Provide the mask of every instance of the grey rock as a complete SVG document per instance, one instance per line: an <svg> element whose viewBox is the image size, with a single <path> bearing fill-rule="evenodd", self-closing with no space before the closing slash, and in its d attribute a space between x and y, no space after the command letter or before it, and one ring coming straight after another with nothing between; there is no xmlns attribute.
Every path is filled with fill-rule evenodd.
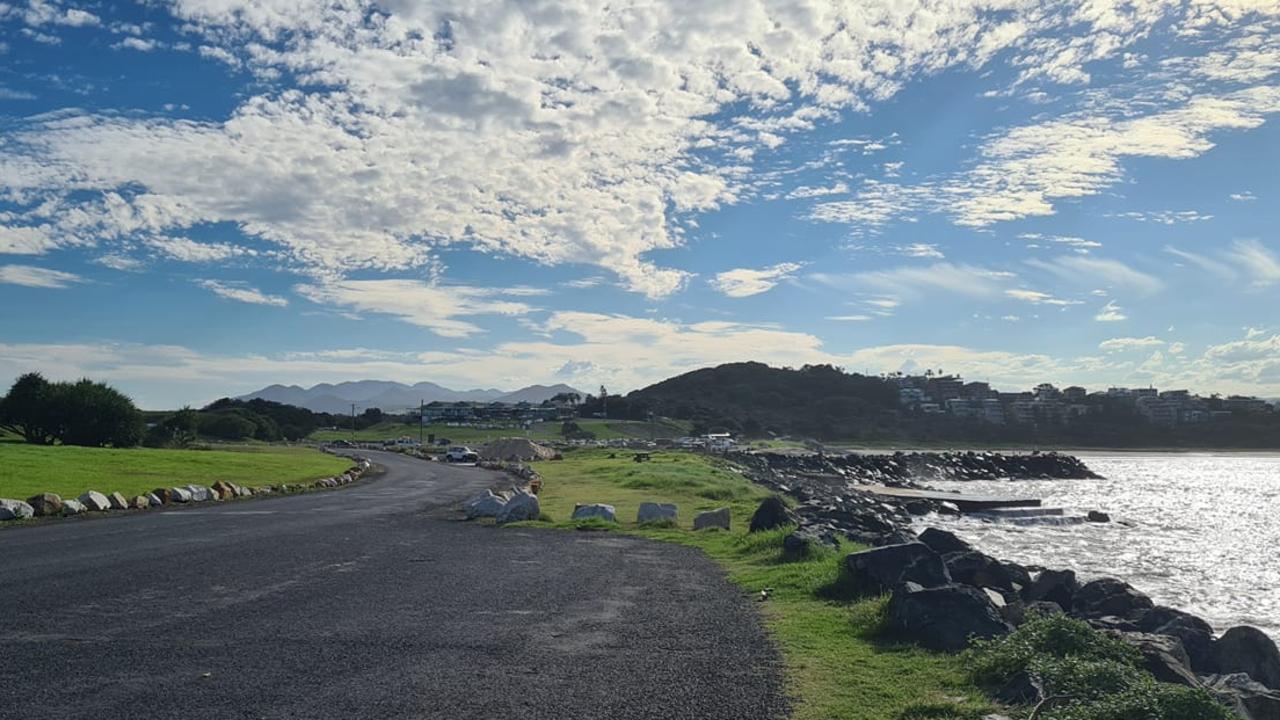
<svg viewBox="0 0 1280 720"><path fill-rule="evenodd" d="M1245 673L1259 683L1273 690L1280 690L1280 654L1274 641L1263 632L1250 626L1239 626L1228 629L1213 645L1213 662L1218 672L1226 674L1235 673Z"/></svg>
<svg viewBox="0 0 1280 720"><path fill-rule="evenodd" d="M969 552L973 549L971 545L951 532L931 527L922 531L918 537L919 541L930 547L935 552L940 555Z"/></svg>
<svg viewBox="0 0 1280 720"><path fill-rule="evenodd" d="M192 502L192 494L190 490L182 487L175 487L170 489L170 502L183 504Z"/></svg>
<svg viewBox="0 0 1280 720"><path fill-rule="evenodd" d="M799 520L796 514L788 508L781 498L777 496L771 496L763 501L752 516L749 526L749 532L754 533L778 528L789 525L799 525Z"/></svg>
<svg viewBox="0 0 1280 720"><path fill-rule="evenodd" d="M867 595L878 595L889 591L899 583L910 580L923 587L947 584L951 581L940 557L922 542L890 545L850 554L845 559L844 565L857 591Z"/></svg>
<svg viewBox="0 0 1280 720"><path fill-rule="evenodd" d="M1071 610L1072 614L1087 619L1092 619L1113 616L1135 620L1140 619L1141 615L1153 607L1153 603L1148 596L1138 591L1128 584L1114 578L1103 578L1084 584L1073 596Z"/></svg>
<svg viewBox="0 0 1280 720"><path fill-rule="evenodd" d="M579 520L598 519L607 522L616 522L616 512L614 506L606 504L595 503L597 504L577 504L570 519Z"/></svg>
<svg viewBox="0 0 1280 720"><path fill-rule="evenodd" d="M6 521L24 519L30 518L34 516L34 511L31 505L26 502L18 500L0 498L0 521Z"/></svg>
<svg viewBox="0 0 1280 720"><path fill-rule="evenodd" d="M717 528L729 531L731 523L731 512L729 507L723 507L712 510L701 512L694 517L693 526L694 531L712 528Z"/></svg>
<svg viewBox="0 0 1280 720"><path fill-rule="evenodd" d="M1126 632L1119 635L1125 642L1142 652L1145 667L1158 681L1195 687L1199 686L1199 681L1191 666L1190 660L1180 640L1169 636L1144 633Z"/></svg>
<svg viewBox="0 0 1280 720"><path fill-rule="evenodd" d="M78 501L84 506L87 511L95 511L99 512L108 510L112 507L109 498L104 494L91 490L84 493L78 497Z"/></svg>
<svg viewBox="0 0 1280 720"><path fill-rule="evenodd" d="M31 506L35 516L39 517L44 516L55 516L61 513L63 502L59 495L52 493L43 493L33 496L27 499L27 504Z"/></svg>
<svg viewBox="0 0 1280 720"><path fill-rule="evenodd" d="M990 638L1004 635L1012 631L1012 627L1001 618L998 610L984 593L972 587L952 584L933 588L925 588L913 583L905 583L895 588L888 607L889 619L900 632L923 646L933 649L954 652L966 648L971 638Z"/></svg>
<svg viewBox="0 0 1280 720"><path fill-rule="evenodd" d="M1193 616L1175 618L1155 629L1154 633L1178 638L1182 643L1190 660L1192 669L1199 674L1210 674L1217 671L1216 663L1213 654L1214 640L1212 628L1202 620Z"/></svg>
<svg viewBox="0 0 1280 720"><path fill-rule="evenodd" d="M146 509L150 507L150 504L148 500L145 496L140 495L132 498L129 502L129 507L133 509Z"/></svg>
<svg viewBox="0 0 1280 720"><path fill-rule="evenodd" d="M1074 595L1079 588L1079 583L1073 570L1058 570L1046 569L1039 573L1028 588L1025 594L1028 602L1046 601L1055 603L1062 608L1071 607Z"/></svg>
<svg viewBox="0 0 1280 720"><path fill-rule="evenodd" d="M61 514L64 516L68 516L77 515L86 512L86 507L80 501L72 499L67 499L62 502Z"/></svg>
<svg viewBox="0 0 1280 720"><path fill-rule="evenodd" d="M120 492L116 491L107 496L112 510L121 510L129 508L128 500Z"/></svg>
<svg viewBox="0 0 1280 720"><path fill-rule="evenodd" d="M146 498L150 507L159 507L163 505L163 503L159 496L154 492L150 492L145 495Z"/></svg>
<svg viewBox="0 0 1280 720"><path fill-rule="evenodd" d="M514 522L538 520L540 516L540 504L537 496L529 493L519 493L507 502L497 516L496 520L498 524L503 524Z"/></svg>
<svg viewBox="0 0 1280 720"><path fill-rule="evenodd" d="M996 559L977 551L946 555L944 559L948 571L955 582L979 588L993 588L1011 593L1015 587L1013 575L1006 566Z"/></svg>
<svg viewBox="0 0 1280 720"><path fill-rule="evenodd" d="M481 517L497 517L507 502L505 498L494 494L491 490L487 490L482 493L464 502L462 506L467 519L473 519Z"/></svg>
<svg viewBox="0 0 1280 720"><path fill-rule="evenodd" d="M1270 689L1243 673L1233 673L1221 675L1212 675L1201 678L1203 687L1229 707L1243 720L1280 720L1280 691Z"/></svg>
<svg viewBox="0 0 1280 720"><path fill-rule="evenodd" d="M657 523L664 524L673 524L677 522L677 505L666 503L643 502L639 507L637 514L637 524Z"/></svg>
<svg viewBox="0 0 1280 720"><path fill-rule="evenodd" d="M1111 521L1110 516L1104 512L1093 510L1088 512L1086 518L1089 522L1100 523L1107 523Z"/></svg>

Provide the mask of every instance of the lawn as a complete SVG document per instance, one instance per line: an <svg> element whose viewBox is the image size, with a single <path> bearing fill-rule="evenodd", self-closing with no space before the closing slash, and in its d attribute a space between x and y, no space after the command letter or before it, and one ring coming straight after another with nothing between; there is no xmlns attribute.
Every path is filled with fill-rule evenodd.
<svg viewBox="0 0 1280 720"><path fill-rule="evenodd" d="M826 551L800 561L784 562L781 550L785 530L747 535L746 524L766 490L747 481L721 460L691 453L657 452L650 463L634 463L629 453L581 449L567 453L564 460L537 463L545 483L539 500L553 527L571 530L570 516L575 503L604 502L614 505L622 523L617 530L698 547L724 568L732 582L751 595L772 587L770 598L759 605L765 624L783 654L796 720L975 720L993 709L968 678L957 656L930 652L895 641L884 629L884 598L852 601L842 595L839 567L844 554L857 548L851 545L840 552ZM679 506L680 529L641 529L633 524L637 507L643 501L673 502ZM726 505L732 509L734 530L693 533L690 528L695 511Z"/></svg>
<svg viewBox="0 0 1280 720"><path fill-rule="evenodd" d="M89 489L107 493L118 491L127 496L142 494L155 488L191 484L209 485L220 479L250 486L298 482L334 475L351 466L349 460L328 455L309 448L257 445L215 450L116 449L63 446L39 446L0 440L0 497L24 499L40 492L53 492L65 497L75 497Z"/></svg>
<svg viewBox="0 0 1280 720"><path fill-rule="evenodd" d="M433 435L437 438L446 438L456 443L479 444L496 438L515 437L527 437L536 441L549 441L561 439L560 431L562 424L558 422L535 423L528 431L521 427L507 427L489 428L464 426L430 425L423 428L422 438ZM577 419L577 423L581 429L595 433L597 439L605 440L626 438L677 437L688 433L687 427L676 420L661 419L652 424L640 421L585 419ZM371 442L396 439L405 436L415 439L419 437L417 426L398 422L383 422L358 431L354 435L355 440ZM351 429L323 429L313 433L309 438L319 442L353 439Z"/></svg>

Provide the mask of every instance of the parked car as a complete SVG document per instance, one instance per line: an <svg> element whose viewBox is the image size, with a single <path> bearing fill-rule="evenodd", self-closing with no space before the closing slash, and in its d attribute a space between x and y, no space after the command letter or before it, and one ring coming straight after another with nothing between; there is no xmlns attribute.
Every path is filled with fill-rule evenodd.
<svg viewBox="0 0 1280 720"><path fill-rule="evenodd" d="M453 446L448 449L444 456L445 462L462 463L473 463L479 461L479 455L468 447L462 446Z"/></svg>

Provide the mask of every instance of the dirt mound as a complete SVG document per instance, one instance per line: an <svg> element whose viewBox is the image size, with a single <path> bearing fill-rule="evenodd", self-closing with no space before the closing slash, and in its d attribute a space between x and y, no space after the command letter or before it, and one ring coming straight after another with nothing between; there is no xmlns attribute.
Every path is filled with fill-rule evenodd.
<svg viewBox="0 0 1280 720"><path fill-rule="evenodd" d="M478 450L481 457L487 460L510 461L523 461L544 460L552 458L555 454L553 450L524 438L501 438L493 441L485 445Z"/></svg>

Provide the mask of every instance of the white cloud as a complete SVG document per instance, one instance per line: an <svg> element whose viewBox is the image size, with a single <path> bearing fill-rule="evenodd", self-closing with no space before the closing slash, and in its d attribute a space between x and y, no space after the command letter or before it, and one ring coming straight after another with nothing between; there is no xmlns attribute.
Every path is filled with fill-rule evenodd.
<svg viewBox="0 0 1280 720"><path fill-rule="evenodd" d="M236 256L254 254L248 249L226 243L202 243L183 237L156 236L146 239L146 244L170 259L192 263L222 261Z"/></svg>
<svg viewBox="0 0 1280 720"><path fill-rule="evenodd" d="M51 230L48 226L29 227L0 225L0 254L21 254L37 255L59 246L51 234Z"/></svg>
<svg viewBox="0 0 1280 720"><path fill-rule="evenodd" d="M63 288L72 283L80 282L82 278L72 273L25 265L0 265L0 283L4 283L37 288Z"/></svg>
<svg viewBox="0 0 1280 720"><path fill-rule="evenodd" d="M900 246L896 246L895 250L900 254L911 257L932 258L940 259L944 258L944 253L939 249L937 245L926 243L911 243L911 244Z"/></svg>
<svg viewBox="0 0 1280 720"><path fill-rule="evenodd" d="M1132 211L1116 213L1111 216L1146 222L1152 222L1165 225L1206 221L1211 219L1215 216L1208 214L1204 214L1194 210L1176 211L1166 210L1162 211Z"/></svg>
<svg viewBox="0 0 1280 720"><path fill-rule="evenodd" d="M1251 202L1256 200L1258 198L1252 192L1247 190L1239 193L1232 193L1229 195L1229 199L1239 202Z"/></svg>
<svg viewBox="0 0 1280 720"><path fill-rule="evenodd" d="M1125 352L1137 350L1144 350L1166 346L1165 341L1153 336L1142 337L1144 338L1126 337L1108 339L1099 344L1099 349L1105 352Z"/></svg>
<svg viewBox="0 0 1280 720"><path fill-rule="evenodd" d="M159 46L158 42L152 39L141 38L137 37L127 37L112 45L113 48L123 48L130 49L142 52L149 52L155 49Z"/></svg>
<svg viewBox="0 0 1280 720"><path fill-rule="evenodd" d="M481 332L478 326L456 318L480 315L518 316L527 314L534 309L525 303L501 299L506 290L456 285L437 285L410 279L385 279L381 280L348 280L298 285L294 290L314 303L348 308L358 313L388 314L444 337L465 337Z"/></svg>
<svg viewBox="0 0 1280 720"><path fill-rule="evenodd" d="M1037 259L1028 260L1027 264L1050 273L1066 281L1079 285L1093 285L1100 282L1112 288L1131 290L1146 295L1154 294L1164 287L1164 282L1152 275L1135 269L1117 260L1080 255L1064 255L1049 261Z"/></svg>
<svg viewBox="0 0 1280 720"><path fill-rule="evenodd" d="M1120 322L1128 319L1128 317L1115 301L1108 301L1104 307L1095 315L1095 320L1099 322Z"/></svg>
<svg viewBox="0 0 1280 720"><path fill-rule="evenodd" d="M240 283L230 283L207 279L196 281L196 284L224 298L244 303L280 307L288 306L288 300L283 297L266 294L259 290Z"/></svg>
<svg viewBox="0 0 1280 720"><path fill-rule="evenodd" d="M873 320L874 318L869 315L854 314L850 315L846 315L826 316L824 319L831 321L850 322L861 322Z"/></svg>
<svg viewBox="0 0 1280 720"><path fill-rule="evenodd" d="M938 263L927 266L905 266L884 270L845 274L813 273L809 277L822 284L842 290L868 290L888 295L895 298L902 296L918 296L934 290L976 297L991 297L999 294L1005 285L1014 277L1011 273L967 265L958 265L950 263Z"/></svg>
<svg viewBox="0 0 1280 720"><path fill-rule="evenodd" d="M108 254L94 259L97 264L113 269L123 271L138 271L144 269L146 265L143 261L123 255L117 254Z"/></svg>
<svg viewBox="0 0 1280 720"><path fill-rule="evenodd" d="M795 271L799 270L803 264L787 262L761 269L739 268L719 273L708 283L716 290L732 298L742 298L766 292L772 289L780 282L791 277Z"/></svg>
<svg viewBox="0 0 1280 720"><path fill-rule="evenodd" d="M1006 295L1012 298L1036 304L1041 304L1059 306L1066 306L1082 304L1083 301L1075 300L1068 300L1057 298L1047 293L1023 288L1005 290Z"/></svg>
<svg viewBox="0 0 1280 720"><path fill-rule="evenodd" d="M1253 280L1255 285L1268 286L1280 282L1280 257L1255 239L1235 240L1229 254Z"/></svg>

